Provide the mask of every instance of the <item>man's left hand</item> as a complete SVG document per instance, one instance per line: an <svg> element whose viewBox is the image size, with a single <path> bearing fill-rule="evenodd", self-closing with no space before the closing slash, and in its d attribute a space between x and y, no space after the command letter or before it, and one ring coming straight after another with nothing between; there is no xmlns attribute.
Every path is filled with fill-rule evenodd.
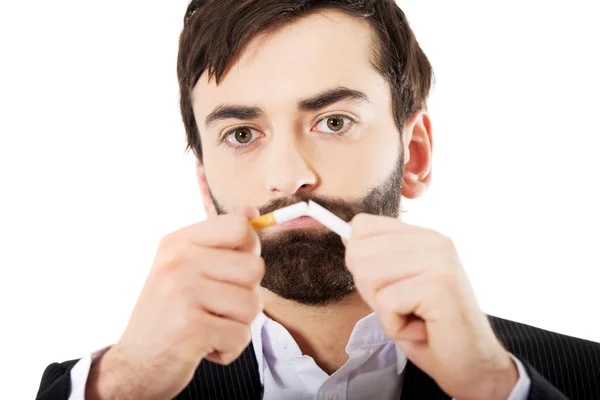
<svg viewBox="0 0 600 400"><path fill-rule="evenodd" d="M352 234L346 245L346 265L354 277L358 291L366 302L379 316L386 334L397 343L411 361L435 380L442 390L458 400L482 399L507 400L518 379L518 370L508 353L496 337L486 315L481 311L455 248L451 240L434 231L406 224L395 218L360 214L352 220Z"/></svg>

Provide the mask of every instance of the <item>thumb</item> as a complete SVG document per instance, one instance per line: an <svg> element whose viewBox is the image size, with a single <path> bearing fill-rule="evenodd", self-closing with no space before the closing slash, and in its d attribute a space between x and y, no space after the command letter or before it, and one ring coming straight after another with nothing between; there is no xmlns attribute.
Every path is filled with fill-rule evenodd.
<svg viewBox="0 0 600 400"><path fill-rule="evenodd" d="M244 206L234 211L235 214L243 216L249 219L250 220L256 218L260 216L260 214L257 208L256 207Z"/></svg>
<svg viewBox="0 0 600 400"><path fill-rule="evenodd" d="M244 217L249 221L260 216L260 214L257 208L248 206L244 206L234 210L233 213ZM249 248L255 255L260 255L262 251L261 244L259 238L257 234L253 232L252 235L251 246L250 244Z"/></svg>

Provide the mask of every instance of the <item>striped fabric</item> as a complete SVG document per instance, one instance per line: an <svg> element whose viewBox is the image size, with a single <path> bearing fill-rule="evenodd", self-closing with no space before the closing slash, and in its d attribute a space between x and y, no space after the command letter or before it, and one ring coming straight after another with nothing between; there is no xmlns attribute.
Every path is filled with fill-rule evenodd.
<svg viewBox="0 0 600 400"><path fill-rule="evenodd" d="M600 400L600 344L559 334L507 320L490 316L489 319L498 338L508 350L523 362L532 382L528 400ZM205 360L201 362L189 385L177 396L174 400L195 400L199 399L220 400L243 400L262 399L262 391L254 350L251 343L238 359L228 366L221 366ZM450 400L450 397L441 390L430 377L409 361L404 372L403 388L400 400ZM70 386L69 372L77 360L71 360L61 364L55 363L47 367L44 373L38 394L37 400L67 400Z"/></svg>
<svg viewBox="0 0 600 400"><path fill-rule="evenodd" d="M191 382L175 399L180 400L215 399L221 399L260 400L263 392L260 381L257 362L252 344L250 344L243 352L240 357L228 366L223 366L203 360L196 371Z"/></svg>

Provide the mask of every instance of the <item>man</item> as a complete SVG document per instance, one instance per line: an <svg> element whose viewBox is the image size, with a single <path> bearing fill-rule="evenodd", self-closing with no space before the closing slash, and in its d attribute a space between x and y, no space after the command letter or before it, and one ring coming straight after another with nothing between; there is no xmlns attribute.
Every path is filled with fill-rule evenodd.
<svg viewBox="0 0 600 400"><path fill-rule="evenodd" d="M122 337L116 344L82 359L49 365L43 376L37 399L278 399L600 399L600 345L482 314L451 240L437 232L405 224L399 219L400 197L418 198L431 182L432 130L426 106L433 71L409 27L404 15L392 0L203 0L190 3L181 37L178 65L182 113L189 144L197 158L197 173L208 219L165 236L159 247L155 262ZM352 236L346 242L308 217L256 233L249 222L250 218L305 200L315 201L352 224Z"/></svg>

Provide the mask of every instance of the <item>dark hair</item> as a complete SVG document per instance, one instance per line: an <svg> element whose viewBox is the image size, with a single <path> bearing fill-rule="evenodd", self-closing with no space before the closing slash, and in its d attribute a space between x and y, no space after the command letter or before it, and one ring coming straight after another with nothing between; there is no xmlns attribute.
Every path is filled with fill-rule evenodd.
<svg viewBox="0 0 600 400"><path fill-rule="evenodd" d="M372 66L390 83L395 123L401 133L405 123L413 113L425 107L433 79L433 73L431 65L418 43L403 12L393 0L192 0L185 14L183 31L180 36L177 70L180 89L180 106L187 137L187 150L192 149L198 159L202 162L202 149L199 132L192 109L192 92L201 75L207 70L210 78L215 78L218 85L229 66L240 54L248 43L258 34L274 29L315 11L338 10L368 22L376 36L371 59Z"/></svg>

